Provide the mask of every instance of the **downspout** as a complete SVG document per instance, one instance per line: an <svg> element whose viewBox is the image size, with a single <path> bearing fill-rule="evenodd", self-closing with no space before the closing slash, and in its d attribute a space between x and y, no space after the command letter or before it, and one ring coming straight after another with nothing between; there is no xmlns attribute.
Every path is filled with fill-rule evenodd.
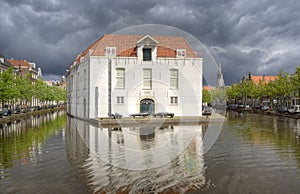
<svg viewBox="0 0 300 194"><path fill-rule="evenodd" d="M109 59L108 64L108 115L111 120L112 116L112 107L111 102L112 104L111 96L112 98L111 94L112 88L112 74L111 59Z"/></svg>

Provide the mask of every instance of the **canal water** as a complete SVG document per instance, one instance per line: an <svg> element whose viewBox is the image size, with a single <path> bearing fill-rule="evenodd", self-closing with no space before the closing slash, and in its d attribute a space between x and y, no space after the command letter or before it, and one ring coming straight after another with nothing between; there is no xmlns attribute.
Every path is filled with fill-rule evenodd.
<svg viewBox="0 0 300 194"><path fill-rule="evenodd" d="M300 120L289 118L264 115L227 113L227 118L216 142L208 152L203 152L203 138L207 129L208 125L180 126L173 125L142 127L100 128L66 116L63 112L55 112L0 125L0 193L161 193L295 193L300 193Z"/></svg>

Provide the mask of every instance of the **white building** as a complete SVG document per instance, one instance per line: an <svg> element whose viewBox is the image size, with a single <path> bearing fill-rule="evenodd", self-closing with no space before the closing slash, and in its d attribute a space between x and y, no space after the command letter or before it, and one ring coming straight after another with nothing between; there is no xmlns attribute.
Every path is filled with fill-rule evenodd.
<svg viewBox="0 0 300 194"><path fill-rule="evenodd" d="M75 116L85 118L108 117L108 113L119 113L126 117L133 113L144 112L171 112L178 116L196 116L201 115L202 89L202 58L196 53L192 49L183 37L167 36L156 36L126 35L112 34L103 36L79 55L67 71L67 93L68 113Z"/></svg>

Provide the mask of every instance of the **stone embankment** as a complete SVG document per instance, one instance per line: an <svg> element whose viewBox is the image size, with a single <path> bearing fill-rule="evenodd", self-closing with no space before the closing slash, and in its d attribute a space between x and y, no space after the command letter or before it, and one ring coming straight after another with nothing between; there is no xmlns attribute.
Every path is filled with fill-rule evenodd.
<svg viewBox="0 0 300 194"><path fill-rule="evenodd" d="M17 114L13 114L10 116L4 116L1 118L0 119L0 123L5 123L16 120L29 117L32 116L39 115L51 112L53 112L61 110L65 110L67 108L64 106L62 106L60 107L51 108L47 109L37 110L29 112Z"/></svg>
<svg viewBox="0 0 300 194"><path fill-rule="evenodd" d="M184 117L176 116L172 118L156 118L149 116L151 117L138 117L134 118L130 117L125 117L120 119L100 118L90 119L87 121L93 125L104 127L120 127L118 126L127 127L134 126L138 127L156 125L193 125L212 122L224 122L226 118L226 117L223 116L219 114L211 114L213 115L205 116L186 116ZM86 119L82 119L80 120L84 120Z"/></svg>
<svg viewBox="0 0 300 194"><path fill-rule="evenodd" d="M300 119L300 115L298 112L297 114L293 113L283 112L279 112L272 110L265 110L265 111L258 109L255 109L251 110L232 110L230 111L235 111L241 113L245 112L246 113L261 114L266 115L270 115L283 117L287 117L291 118Z"/></svg>

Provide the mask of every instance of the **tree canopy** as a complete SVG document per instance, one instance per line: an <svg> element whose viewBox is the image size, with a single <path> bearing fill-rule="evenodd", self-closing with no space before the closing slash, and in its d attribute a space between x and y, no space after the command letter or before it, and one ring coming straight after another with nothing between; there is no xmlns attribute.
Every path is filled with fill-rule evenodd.
<svg viewBox="0 0 300 194"><path fill-rule="evenodd" d="M10 102L14 103L21 101L29 101L33 98L39 99L41 103L48 101L66 101L66 90L57 86L48 86L44 81L40 79L34 80L32 79L30 74L26 74L25 76L20 76L16 75L13 68L9 68L9 69L5 71L0 74L0 100L2 104Z"/></svg>

